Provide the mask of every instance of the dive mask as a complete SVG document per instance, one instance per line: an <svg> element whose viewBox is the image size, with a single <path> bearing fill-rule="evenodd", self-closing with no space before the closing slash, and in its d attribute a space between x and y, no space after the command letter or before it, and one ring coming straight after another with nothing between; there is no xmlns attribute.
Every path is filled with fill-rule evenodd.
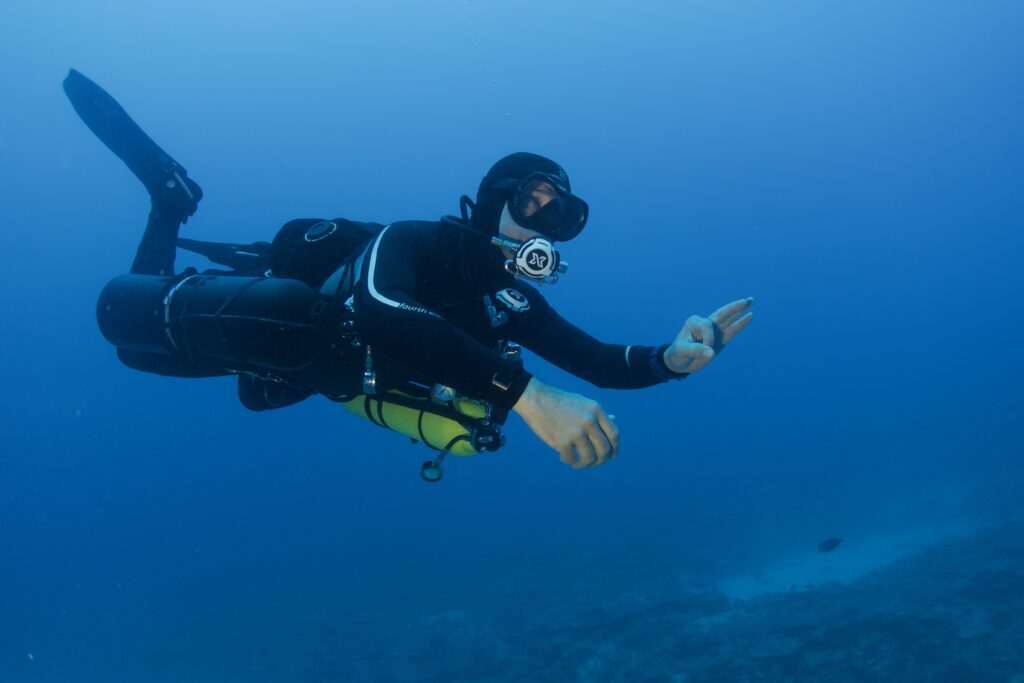
<svg viewBox="0 0 1024 683"><path fill-rule="evenodd" d="M588 217L588 205L581 199L572 194L565 180L554 174L536 172L520 180L508 178L491 181L489 188L512 191L508 204L511 216L519 226L537 231L552 241L568 241L578 235L585 225Z"/></svg>

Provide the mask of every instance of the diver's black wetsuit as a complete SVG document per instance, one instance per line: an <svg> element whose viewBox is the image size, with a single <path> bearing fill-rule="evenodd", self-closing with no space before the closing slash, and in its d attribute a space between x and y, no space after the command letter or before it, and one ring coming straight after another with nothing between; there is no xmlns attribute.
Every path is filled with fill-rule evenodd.
<svg viewBox="0 0 1024 683"><path fill-rule="evenodd" d="M361 258L360 276L355 299L358 327L365 340L390 358L400 359L409 375L423 382L440 382L469 396L482 397L508 410L516 402L532 376L527 370L493 352L499 339L517 342L558 366L598 386L614 388L641 388L672 378L656 347L603 344L562 318L533 286L507 273L503 267L505 256L489 239L460 224L455 218L446 218L438 222L409 221L390 224L377 235Z"/></svg>
<svg viewBox="0 0 1024 683"><path fill-rule="evenodd" d="M372 349L374 366L384 377L451 386L464 395L484 399L508 411L515 404L532 376L519 362L505 359L496 351L499 340L518 342L550 362L600 387L641 388L677 377L664 366L661 347L615 345L600 342L562 318L533 286L505 272L502 250L454 217L437 221L401 221L386 226L335 219L326 223L338 226L324 238L314 235L325 223L316 219L294 220L283 228L272 245L257 243L239 251L265 252L271 276L301 280L321 293L352 304L361 341ZM246 408L261 410L293 404L317 392L336 399L359 393L366 355L364 347L344 349L348 360L293 374L275 372L271 381L247 370L239 378L239 397ZM207 360L140 353L120 349L120 358L131 367L161 374L196 377L224 374L240 370ZM159 244L164 255L140 253L163 272L168 270L166 243Z"/></svg>

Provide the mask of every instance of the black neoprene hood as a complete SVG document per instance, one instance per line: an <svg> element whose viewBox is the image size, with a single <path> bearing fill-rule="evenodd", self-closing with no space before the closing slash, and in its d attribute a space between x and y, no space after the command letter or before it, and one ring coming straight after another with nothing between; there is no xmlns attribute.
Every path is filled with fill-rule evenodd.
<svg viewBox="0 0 1024 683"><path fill-rule="evenodd" d="M564 169L554 161L539 155L526 152L517 152L504 157L494 164L481 181L477 194L476 204L471 216L471 224L475 229L490 235L497 235L502 210L512 193L510 189L494 189L491 183L506 179L522 180L535 173L544 173L556 176L563 180L566 188L570 188L569 179Z"/></svg>

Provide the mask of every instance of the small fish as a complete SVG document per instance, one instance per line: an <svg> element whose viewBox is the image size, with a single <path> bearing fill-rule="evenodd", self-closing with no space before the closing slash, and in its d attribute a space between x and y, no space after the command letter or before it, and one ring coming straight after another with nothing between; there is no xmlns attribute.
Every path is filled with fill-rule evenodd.
<svg viewBox="0 0 1024 683"><path fill-rule="evenodd" d="M830 552L837 548L843 539L840 537L833 537L825 539L818 544L817 549L819 552L824 553Z"/></svg>

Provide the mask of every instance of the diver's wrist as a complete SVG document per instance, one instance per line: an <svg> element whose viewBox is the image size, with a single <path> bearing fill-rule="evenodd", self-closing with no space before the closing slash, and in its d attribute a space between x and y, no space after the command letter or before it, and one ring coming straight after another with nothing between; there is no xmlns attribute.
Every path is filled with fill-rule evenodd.
<svg viewBox="0 0 1024 683"><path fill-rule="evenodd" d="M544 385L537 377L531 377L525 388L511 409L522 417L529 413L535 412L536 400L537 393L541 391Z"/></svg>
<svg viewBox="0 0 1024 683"><path fill-rule="evenodd" d="M664 381L672 379L681 379L687 377L689 373L681 369L677 369L672 362L670 352L672 346L668 343L657 349L651 360L651 368L656 377Z"/></svg>

